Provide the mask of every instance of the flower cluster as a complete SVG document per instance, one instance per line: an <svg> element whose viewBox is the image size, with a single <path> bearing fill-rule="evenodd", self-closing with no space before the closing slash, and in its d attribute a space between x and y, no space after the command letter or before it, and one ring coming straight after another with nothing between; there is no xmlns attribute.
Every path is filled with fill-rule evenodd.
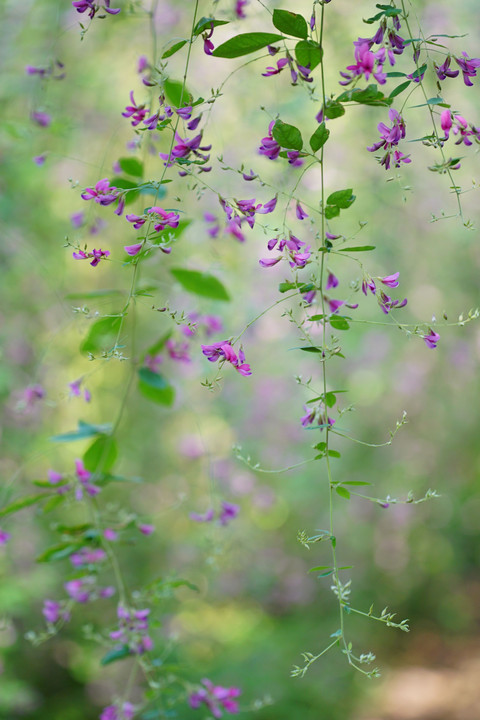
<svg viewBox="0 0 480 720"><path fill-rule="evenodd" d="M76 10L80 14L87 12L90 19L94 18L96 13L100 11L100 10L112 15L120 13L120 8L111 8L110 5L111 0L103 0L104 4L102 6L98 4L93 2L93 0L73 0L72 5Z"/></svg>
<svg viewBox="0 0 480 720"><path fill-rule="evenodd" d="M268 250L272 251L276 248L280 252L286 251L286 255L288 259L290 267L295 268L303 268L309 262L311 254L310 250L312 246L307 246L305 242L301 241L290 232L289 239L284 239L274 238L269 241L267 245ZM259 260L259 264L263 267L271 267L275 265L283 259L285 255L278 255L273 258L263 258ZM297 217L299 217L298 209L297 211Z"/></svg>
<svg viewBox="0 0 480 720"><path fill-rule="evenodd" d="M223 341L209 345L203 345L201 346L203 354L205 355L210 362L215 362L220 359L223 362L227 361L232 364L241 375L248 376L252 374L250 367L250 365L245 362L245 355L241 347L237 355L228 341Z"/></svg>
<svg viewBox="0 0 480 720"><path fill-rule="evenodd" d="M153 642L148 633L148 617L150 613L150 609L130 610L119 604L117 611L117 615L119 622L119 629L109 633L111 639L120 642L122 646L127 646L132 654L142 654L153 648Z"/></svg>
<svg viewBox="0 0 480 720"><path fill-rule="evenodd" d="M380 307L385 314L388 314L394 308L399 309L407 305L407 298L404 298L402 301L394 300L382 290L377 294L377 287L375 282L370 276L365 276L362 283L362 291L366 296L369 290L374 295L376 295ZM387 287L391 288L395 288L399 286L399 271L389 276L375 278Z"/></svg>
<svg viewBox="0 0 480 720"><path fill-rule="evenodd" d="M325 404L321 401L309 407L305 404L304 409L306 413L301 419L301 423L304 428L315 423L322 429L327 426L333 426L336 421L327 415Z"/></svg>
<svg viewBox="0 0 480 720"><path fill-rule="evenodd" d="M99 720L133 720L135 713L135 708L132 704L128 702L123 702L120 708L118 705L110 705L104 708L100 716Z"/></svg>
<svg viewBox="0 0 480 720"><path fill-rule="evenodd" d="M235 698L241 696L241 690L235 687L227 688L220 686L215 686L209 679L203 679L202 683L205 687L189 695L189 703L192 708L197 709L204 703L214 718L221 718L224 710L228 713L234 714L238 712L238 703Z"/></svg>
<svg viewBox="0 0 480 720"><path fill-rule="evenodd" d="M218 515L218 523L224 526L229 524L229 522L237 517L240 511L240 507L236 504L230 503L226 501L222 501L221 505L221 509ZM212 522L215 518L215 512L213 508L209 508L205 513L201 514L194 512L190 513L190 519L191 519L197 522Z"/></svg>
<svg viewBox="0 0 480 720"><path fill-rule="evenodd" d="M402 54L405 48L405 40L396 33L402 27L396 14L393 19L393 28L388 27L386 19L383 19L375 35L371 38L359 38L354 42L356 63L347 67L347 72L339 72L344 79L340 85L347 85L351 83L357 78L363 76L367 81L372 74L379 84L386 84L387 76L383 70L383 66L387 57L391 66L395 65L395 56ZM372 49L375 44L380 48L373 53Z"/></svg>
<svg viewBox="0 0 480 720"><path fill-rule="evenodd" d="M96 578L92 575L86 575L80 578L76 578L69 581L64 584L64 588L71 599L78 603L83 604L101 598L111 598L115 593L115 588L112 586L103 587L98 587L96 583Z"/></svg>
<svg viewBox="0 0 480 720"><path fill-rule="evenodd" d="M448 139L450 135L450 131L458 138L455 144L459 145L463 143L467 146L471 146L473 144L471 138L480 143L480 129L471 124L469 125L466 119L461 115L452 113L448 108L441 113L441 127L445 134L445 139Z"/></svg>
<svg viewBox="0 0 480 720"><path fill-rule="evenodd" d="M109 256L110 255L110 251L100 249L94 249L90 252L81 250L72 254L73 258L81 260L86 259L93 259L90 263L91 266L95 267L99 264L100 260Z"/></svg>
<svg viewBox="0 0 480 720"><path fill-rule="evenodd" d="M391 128L381 121L378 125L378 130L382 139L366 149L370 152L375 152L381 148L385 149L386 153L380 160L380 164L384 166L387 171L390 167L392 159L394 167L400 167L401 163L411 163L410 157L404 155L401 151L392 149L406 136L406 127L405 122L401 115L393 108L389 108L389 119L393 123Z"/></svg>

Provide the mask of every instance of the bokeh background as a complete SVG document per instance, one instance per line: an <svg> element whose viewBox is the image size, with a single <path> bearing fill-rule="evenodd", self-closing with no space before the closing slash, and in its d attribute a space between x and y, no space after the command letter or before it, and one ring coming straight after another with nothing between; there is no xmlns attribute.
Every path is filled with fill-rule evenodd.
<svg viewBox="0 0 480 720"><path fill-rule="evenodd" d="M358 652L374 651L383 676L374 682L352 672L339 652L328 654L300 680L288 677L302 651L319 652L337 628L337 606L328 582L307 571L330 560L327 546L303 547L296 539L299 529L311 534L327 524L328 493L323 464L312 464L283 474L255 472L233 456L234 443L265 469L281 468L309 458L320 433L302 431L299 420L308 394L294 381L297 374L319 383L319 364L290 349L299 345L296 330L282 314L288 303L266 313L241 338L254 375L246 379L225 367L223 384L213 393L200 384L215 373L200 351L201 336L191 340L189 364L165 358L162 369L177 391L173 408L156 406L133 389L117 436L120 450L116 473L144 478L143 485L111 484L101 495L107 514L118 519L122 507L157 526L151 538L127 531L118 552L129 585L136 588L156 578L184 578L199 588L165 589L155 610L155 645L164 649L165 674L181 672L192 684L207 676L221 685L241 687L244 710L269 695L272 702L256 712L261 720L408 720L478 719L480 507L478 437L480 325L443 328L437 351L392 326L355 324L341 339L346 359L330 363L330 387L346 390L339 407L355 406L341 418L341 429L366 442L382 443L405 409L409 418L391 446L375 449L336 439L342 459L333 461L335 479L372 481L374 496L420 497L431 487L442 497L422 505L381 507L358 498L336 500L336 523L340 565L352 565L352 602L359 609L387 607L412 623L409 635L360 618L348 617L348 634ZM79 349L95 318L119 311L132 275L121 248L134 241L133 229L111 210L81 201L80 190L114 174L112 164L129 154L144 159L147 179L158 179L163 167L156 153L167 149L162 138L152 153L121 115L132 89L141 102L149 97L136 70L139 56L152 52L149 25L142 2L117 2L123 13L95 21L81 42L79 19L67 0L4 0L1 7L2 120L0 124L2 309L2 483L15 497L33 492L32 480L45 479L48 468L67 472L89 443L55 445L48 438L76 427L78 418L94 423L112 422L124 391L128 362L90 360ZM458 217L432 222L430 217L457 212L447 177L429 172L435 151L412 142L412 164L387 174L364 148L377 139L376 123L387 118L384 108L354 107L334 122L325 160L328 189L353 188L358 200L333 226L347 236L361 230L355 239L378 248L364 263L372 276L400 272L400 291L410 302L398 317L406 322L454 321L478 303L478 230L464 228ZM26 509L2 525L13 537L0 556L0 718L42 720L93 720L125 681L127 660L101 669L102 647L84 638L86 622L96 627L114 623L115 601L87 605L58 636L36 648L24 638L27 631L42 631L42 599L62 596L69 560L37 565L34 558L57 538L51 527L81 511L61 508L44 514ZM170 330L174 339L186 340L170 317L152 307L220 315L225 332L213 340L237 335L252 318L277 299L284 268L261 269L267 237L258 225L242 245L229 235L209 238L203 212L221 213L215 194L174 176L166 200L192 221L169 257L154 255L141 266L141 283L151 294L137 300L137 356ZM289 191L299 171L258 156L257 147L274 115L313 133L319 105L302 87L291 87L287 72L269 79L260 76L272 59L265 57L231 75L209 112L204 138L231 168L253 168L267 183ZM413 2L411 23L420 17L424 32L468 36L443 40L455 52L478 56L480 10L475 0L427 2ZM337 94L338 71L353 61L353 40L372 31L360 21L375 12L372 4L336 0L326 7L327 89ZM208 98L242 62L207 58L200 39L193 47L188 86L194 96ZM215 273L230 291L231 303L214 302L185 293L173 280L168 268L181 264ZM188 37L193 3L160 1L155 16L159 56L170 39ZM204 181L227 197L270 199L275 192L220 168L218 160ZM462 187L465 217L478 224L477 150L461 148L462 168L454 177ZM444 97L470 121L479 123L478 83L467 89L459 78L444 83ZM251 0L244 20L214 31L216 45L236 31L272 30L266 10ZM241 505L240 516L227 527L194 523L188 516L224 500ZM112 260L95 267L73 260L64 238L110 250ZM361 275L349 260L331 259L344 298ZM65 79L45 81L25 74L25 65L45 66L57 59L64 63ZM430 132L425 108L405 111L410 138ZM299 192L311 206L319 202L320 181L312 170L299 185ZM69 396L67 384L81 377L93 395L90 405ZM374 301L360 295L359 319L385 320ZM37 382L45 388L45 398L27 409L22 404L24 390ZM182 78L185 50L171 58L166 73L174 81ZM203 714L179 703L169 716L192 719ZM232 18L234 3L223 0L213 7L219 17ZM30 119L33 111L49 112L52 124L41 128ZM289 220L299 233L314 234L315 226L302 227L290 212ZM74 229L70 216L84 210L85 225ZM310 3L299 0L293 9L310 17ZM200 2L200 15L209 16L213 6ZM131 326L126 323L125 344L128 358ZM423 101L415 93L406 108ZM32 159L45 153L41 167ZM130 209L142 211L142 198Z"/></svg>

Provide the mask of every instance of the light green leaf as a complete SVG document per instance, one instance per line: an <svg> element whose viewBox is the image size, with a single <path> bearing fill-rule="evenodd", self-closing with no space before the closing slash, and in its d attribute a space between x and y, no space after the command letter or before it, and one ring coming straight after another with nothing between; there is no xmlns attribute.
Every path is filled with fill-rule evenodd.
<svg viewBox="0 0 480 720"><path fill-rule="evenodd" d="M182 48L188 41L186 40L182 40L175 43L163 53L162 58L163 60L172 56Z"/></svg>
<svg viewBox="0 0 480 720"><path fill-rule="evenodd" d="M118 159L118 162L122 171L129 175L136 177L142 178L144 170L143 165L141 161L134 157L126 157Z"/></svg>
<svg viewBox="0 0 480 720"><path fill-rule="evenodd" d="M138 370L139 380L139 390L148 399L159 404L170 406L174 403L175 393L174 389L163 376L154 372L147 368L142 368Z"/></svg>
<svg viewBox="0 0 480 720"><path fill-rule="evenodd" d="M336 489L337 494L345 499L350 499L351 496L349 491L345 488L341 486L338 486L334 489Z"/></svg>
<svg viewBox="0 0 480 720"><path fill-rule="evenodd" d="M200 296L223 301L229 301L230 298L223 284L215 277L209 274L194 270L189 270L182 268L171 268L170 272L185 290Z"/></svg>
<svg viewBox="0 0 480 720"><path fill-rule="evenodd" d="M118 452L117 444L115 440L112 436L102 435L94 440L83 456L83 461L86 468L91 472L107 472L111 470L117 458Z"/></svg>
<svg viewBox="0 0 480 720"><path fill-rule="evenodd" d="M113 317L105 317L98 320L92 324L86 337L80 347L81 352L94 354L103 350L109 351L115 343L121 326L122 318L118 316Z"/></svg>
<svg viewBox="0 0 480 720"><path fill-rule="evenodd" d="M0 509L0 518L7 516L25 508L33 505L51 496L47 493L40 493L42 494L37 494L23 497L16 500Z"/></svg>
<svg viewBox="0 0 480 720"><path fill-rule="evenodd" d="M50 440L54 442L69 442L86 439L100 435L108 435L112 429L112 425L109 423L98 425L88 424L79 419L78 424L78 429L62 434L50 437Z"/></svg>

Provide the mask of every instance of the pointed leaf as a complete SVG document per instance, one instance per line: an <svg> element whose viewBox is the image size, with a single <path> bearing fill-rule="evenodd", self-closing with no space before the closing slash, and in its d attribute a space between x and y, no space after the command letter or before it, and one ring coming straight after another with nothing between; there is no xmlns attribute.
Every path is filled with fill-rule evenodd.
<svg viewBox="0 0 480 720"><path fill-rule="evenodd" d="M111 470L116 460L118 453L117 443L112 436L103 435L94 440L83 456L83 461L86 469L92 472L107 472Z"/></svg>
<svg viewBox="0 0 480 720"><path fill-rule="evenodd" d="M303 146L303 140L300 131L295 126L285 123L278 119L272 129L272 136L280 145L288 150L301 150Z"/></svg>
<svg viewBox="0 0 480 720"><path fill-rule="evenodd" d="M301 38L306 39L308 35L308 28L307 23L303 16L296 13L285 10L274 9L272 20L274 26L279 30L288 35Z"/></svg>
<svg viewBox="0 0 480 720"><path fill-rule="evenodd" d="M216 27L224 25L229 24L229 21L223 20L216 20L210 17L202 17L196 24L192 35L196 36L207 29L209 31L212 27Z"/></svg>
<svg viewBox="0 0 480 720"><path fill-rule="evenodd" d="M25 508L33 505L51 496L47 493L40 493L42 494L37 494L23 497L16 500L0 509L0 518L14 513Z"/></svg>
<svg viewBox="0 0 480 720"><path fill-rule="evenodd" d="M336 206L342 209L346 209L352 205L356 198L352 189L343 189L335 192L329 195L327 199L327 204Z"/></svg>
<svg viewBox="0 0 480 720"><path fill-rule="evenodd" d="M295 47L295 54L298 64L304 67L309 67L311 71L322 61L323 53L321 46L317 43L311 40L300 40Z"/></svg>
<svg viewBox="0 0 480 720"><path fill-rule="evenodd" d="M122 318L116 316L114 317L104 317L92 324L86 337L80 347L81 352L94 354L99 351L112 349L116 341L121 325Z"/></svg>
<svg viewBox="0 0 480 720"><path fill-rule="evenodd" d="M130 656L132 654L128 646L125 645L120 648L113 649L105 654L100 661L100 664L103 666L108 665L112 663Z"/></svg>
<svg viewBox="0 0 480 720"><path fill-rule="evenodd" d="M345 488L341 486L338 486L335 488L338 495L346 499L350 499L351 496L349 491Z"/></svg>
<svg viewBox="0 0 480 720"><path fill-rule="evenodd" d="M223 284L215 277L209 274L194 270L189 270L182 268L171 268L171 273L182 286L187 291L201 296L217 300L225 301L229 301L230 298Z"/></svg>
<svg viewBox="0 0 480 720"><path fill-rule="evenodd" d="M59 435L53 436L49 439L54 442L69 442L86 439L99 435L108 435L112 429L112 425L109 423L98 425L89 424L79 420L78 423L78 429Z"/></svg>
<svg viewBox="0 0 480 720"><path fill-rule="evenodd" d="M407 80L399 85L390 93L389 98L393 98L400 94L410 86L411 80Z"/></svg>
<svg viewBox="0 0 480 720"><path fill-rule="evenodd" d="M325 124L326 123L322 122L312 135L309 142L313 152L317 152L324 145L328 139L330 134L330 130L326 128Z"/></svg>
<svg viewBox="0 0 480 720"><path fill-rule="evenodd" d="M174 389L163 376L154 372L147 368L142 368L138 371L139 379L139 390L145 397L159 404L170 406L174 403L175 393Z"/></svg>
<svg viewBox="0 0 480 720"><path fill-rule="evenodd" d="M218 57L231 59L249 54L276 42L283 39L283 36L277 34L258 32L254 32L237 35L216 48L211 55Z"/></svg>
<svg viewBox="0 0 480 720"><path fill-rule="evenodd" d="M163 59L170 57L180 50L188 41L186 40L182 40L175 43L163 53L162 58Z"/></svg>

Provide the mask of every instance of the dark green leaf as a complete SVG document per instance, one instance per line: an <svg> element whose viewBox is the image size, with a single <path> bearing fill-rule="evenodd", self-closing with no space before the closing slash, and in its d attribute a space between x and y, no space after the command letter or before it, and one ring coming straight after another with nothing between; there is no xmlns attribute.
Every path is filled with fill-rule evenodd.
<svg viewBox="0 0 480 720"><path fill-rule="evenodd" d="M257 32L240 34L234 37L219 46L213 51L212 56L231 59L246 55L256 51L276 42L283 39L281 35L269 33Z"/></svg>
<svg viewBox="0 0 480 720"><path fill-rule="evenodd" d="M303 16L296 13L285 10L274 9L272 20L274 26L279 30L288 35L301 38L306 39L308 35L308 28L307 23Z"/></svg>
<svg viewBox="0 0 480 720"><path fill-rule="evenodd" d="M143 165L141 161L134 157L126 157L118 159L118 162L123 172L129 175L136 177L142 178L144 170Z"/></svg>
<svg viewBox="0 0 480 720"><path fill-rule="evenodd" d="M209 31L212 27L216 27L224 25L229 23L229 21L223 20L216 20L210 17L202 17L196 24L192 35L196 36L207 29Z"/></svg>
<svg viewBox="0 0 480 720"><path fill-rule="evenodd" d="M307 572L311 573L312 572L316 572L326 570L330 570L332 569L331 566L317 566L312 568Z"/></svg>
<svg viewBox="0 0 480 720"><path fill-rule="evenodd" d="M356 198L356 197L353 193L352 189L346 189L337 191L329 195L327 199L327 204L336 206L342 209L346 209L352 205Z"/></svg>
<svg viewBox="0 0 480 720"><path fill-rule="evenodd" d="M330 130L326 128L325 124L326 123L322 122L315 131L312 135L309 142L313 152L317 152L326 142L330 134Z"/></svg>
<svg viewBox="0 0 480 720"><path fill-rule="evenodd" d="M172 56L182 48L188 41L186 40L182 40L175 43L163 53L162 58L163 60Z"/></svg>
<svg viewBox="0 0 480 720"><path fill-rule="evenodd" d="M350 326L346 319L340 316L332 315L329 320L331 327L335 329L344 331L349 330Z"/></svg>
<svg viewBox="0 0 480 720"><path fill-rule="evenodd" d="M57 508L61 504L65 501L66 495L57 494L52 496L47 500L43 506L42 511L43 514L46 514Z"/></svg>
<svg viewBox="0 0 480 720"><path fill-rule="evenodd" d="M307 283L299 284L292 282L286 282L279 283L279 292L283 293L287 292L291 290L298 289L299 293L306 293L311 291L315 289L315 285L312 283Z"/></svg>
<svg viewBox="0 0 480 720"><path fill-rule="evenodd" d="M346 247L338 248L338 251L345 252L360 252L371 251L377 248L375 247L377 246L366 245L364 246L358 246Z"/></svg>
<svg viewBox="0 0 480 720"><path fill-rule="evenodd" d="M86 337L80 347L81 352L94 354L103 350L110 350L116 342L122 319L117 316L113 317L105 317L98 320L92 324Z"/></svg>
<svg viewBox="0 0 480 720"><path fill-rule="evenodd" d="M341 486L338 486L335 488L338 495L346 499L350 499L351 496L349 491L345 488Z"/></svg>
<svg viewBox="0 0 480 720"><path fill-rule="evenodd" d="M421 77L425 72L427 68L427 67L426 63L413 72L411 76L413 80L414 79Z"/></svg>
<svg viewBox="0 0 480 720"><path fill-rule="evenodd" d="M40 493L42 494L37 494L23 497L16 500L0 509L0 518L14 513L25 508L33 505L51 496L47 493Z"/></svg>
<svg viewBox="0 0 480 720"><path fill-rule="evenodd" d="M117 176L111 179L111 185L119 189L129 191L124 194L125 205L130 205L138 199L139 193L138 187L138 183L132 181L126 178L119 176Z"/></svg>
<svg viewBox="0 0 480 720"><path fill-rule="evenodd" d="M400 94L410 86L411 80L407 80L399 85L390 93L389 98L393 98Z"/></svg>
<svg viewBox="0 0 480 720"><path fill-rule="evenodd" d="M320 347L306 346L305 347L301 347L293 348L291 349L298 349L306 352L315 353L322 353L323 351L324 350Z"/></svg>
<svg viewBox="0 0 480 720"><path fill-rule="evenodd" d="M317 43L311 40L300 40L295 47L295 54L297 62L302 66L309 67L311 71L321 62L323 54L321 46Z"/></svg>
<svg viewBox="0 0 480 720"><path fill-rule="evenodd" d="M300 131L295 126L285 123L278 119L273 126L272 133L273 138L278 142L280 146L285 148L288 150L301 150L303 146L303 140Z"/></svg>
<svg viewBox="0 0 480 720"><path fill-rule="evenodd" d="M173 404L175 397L175 393L174 389L163 376L154 372L147 368L142 368L138 371L139 379L139 389L142 394L149 399L157 403L168 406Z"/></svg>
<svg viewBox="0 0 480 720"><path fill-rule="evenodd" d="M340 208L337 206L331 206L327 205L325 208L325 218L328 219L333 219L334 217L338 217L340 214Z"/></svg>
<svg viewBox="0 0 480 720"><path fill-rule="evenodd" d="M337 102L353 101L361 104L372 105L384 105L388 106L392 104L393 100L390 98L385 97L382 91L378 90L376 85L373 84L364 89L355 88L344 92L336 98Z"/></svg>
<svg viewBox="0 0 480 720"><path fill-rule="evenodd" d="M118 453L117 444L114 438L110 436L103 435L94 440L83 456L84 466L91 472L107 472L111 470L116 460Z"/></svg>
<svg viewBox="0 0 480 720"><path fill-rule="evenodd" d="M64 542L51 547L46 550L38 556L36 558L36 562L41 563L53 562L67 558L73 553L81 547L81 543Z"/></svg>
<svg viewBox="0 0 480 720"><path fill-rule="evenodd" d="M62 434L50 437L50 440L54 442L68 442L87 439L99 435L107 435L112 431L112 426L110 423L98 425L89 424L79 420L78 423L78 429Z"/></svg>
<svg viewBox="0 0 480 720"><path fill-rule="evenodd" d="M194 270L189 270L182 268L171 268L170 272L185 290L200 296L223 301L229 301L230 298L223 284L215 277L209 274Z"/></svg>
<svg viewBox="0 0 480 720"><path fill-rule="evenodd" d="M104 666L131 656L131 652L128 646L125 645L120 648L113 649L105 654L100 661L100 665Z"/></svg>
<svg viewBox="0 0 480 720"><path fill-rule="evenodd" d="M388 78L399 77L406 77L406 73L395 71L391 71L393 72L387 72L386 75Z"/></svg>
<svg viewBox="0 0 480 720"><path fill-rule="evenodd" d="M324 110L325 116L329 119L334 119L343 116L345 113L345 109L343 105L339 102L332 100L327 100Z"/></svg>

